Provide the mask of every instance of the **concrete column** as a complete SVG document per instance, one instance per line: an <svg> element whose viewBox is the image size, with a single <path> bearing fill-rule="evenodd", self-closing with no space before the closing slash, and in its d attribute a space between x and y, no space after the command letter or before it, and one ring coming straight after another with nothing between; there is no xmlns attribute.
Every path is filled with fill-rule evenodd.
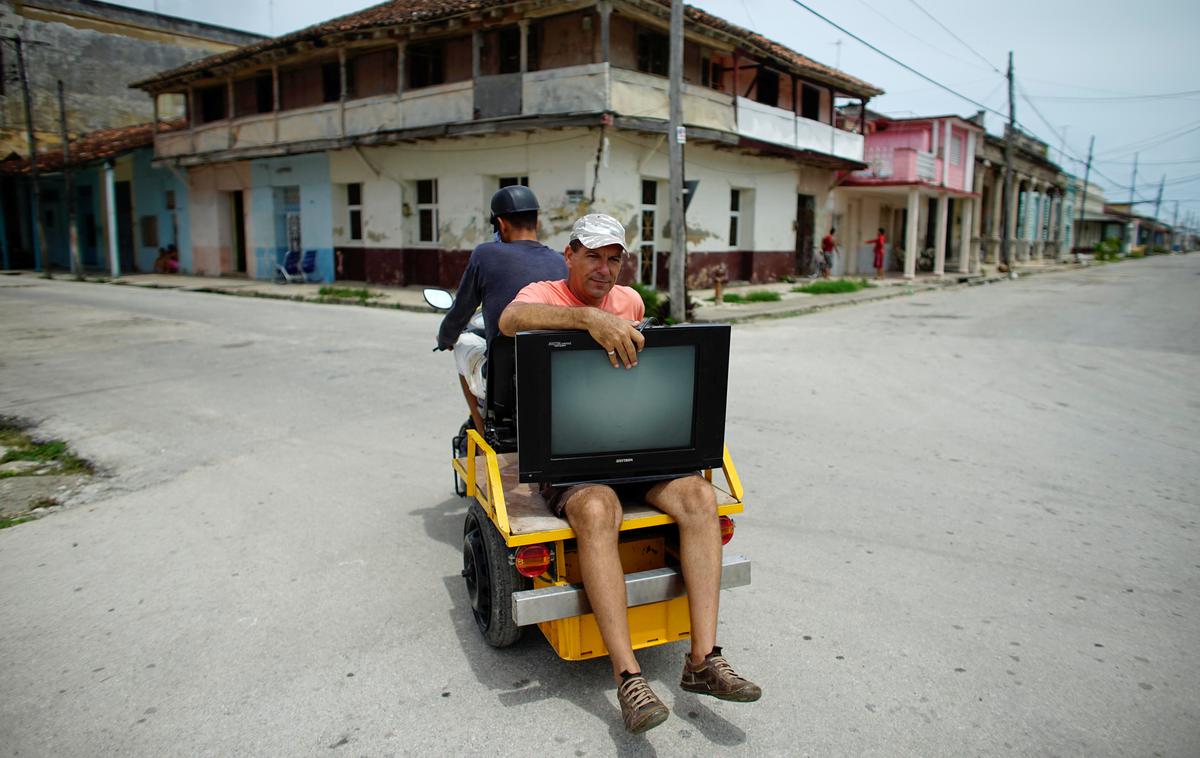
<svg viewBox="0 0 1200 758"><path fill-rule="evenodd" d="M918 233L918 228L920 224L920 213L921 199L920 192L914 188L909 190L907 201L907 210L905 252L904 275L907 279L915 279L915 272L917 255Z"/></svg>
<svg viewBox="0 0 1200 758"><path fill-rule="evenodd" d="M1021 182L1019 176L1013 176L1013 191L1008 204L1008 214L1006 226L1010 243L1010 248L1008 252L1010 265L1015 263L1019 260L1020 242L1016 235L1019 228L1017 216L1019 208L1019 198L1021 194ZM999 259L1004 258L1002 250Z"/></svg>
<svg viewBox="0 0 1200 758"><path fill-rule="evenodd" d="M405 92L406 78L406 46L405 42L401 41L397 43L397 96L401 95Z"/></svg>
<svg viewBox="0 0 1200 758"><path fill-rule="evenodd" d="M600 46L601 62L607 63L610 61L611 47L610 40L611 18L612 7L611 0L600 0L597 4L600 16Z"/></svg>
<svg viewBox="0 0 1200 758"><path fill-rule="evenodd" d="M1070 251L1068 242L1066 226L1068 215L1068 209L1065 201L1067 196L1065 191L1059 193L1059 209L1057 238L1058 252L1058 259L1063 260L1068 259Z"/></svg>
<svg viewBox="0 0 1200 758"><path fill-rule="evenodd" d="M938 196L936 208L936 217L934 274L940 277L945 275L946 244L948 221L948 203L949 199L947 194L943 193Z"/></svg>
<svg viewBox="0 0 1200 758"><path fill-rule="evenodd" d="M519 54L520 68L520 72L523 74L528 72L528 43L529 23L528 19L522 19L518 22L520 37L520 50Z"/></svg>
<svg viewBox="0 0 1200 758"><path fill-rule="evenodd" d="M993 175L991 200L992 204L991 213L990 236L988 247L990 254L990 261L997 264L1001 258L999 247L1001 243L1001 236L1003 221L1003 181L1002 172L993 171Z"/></svg>
<svg viewBox="0 0 1200 758"><path fill-rule="evenodd" d="M121 276L120 260L119 251L117 247L117 221L115 197L115 176L114 165L112 161L107 161L104 166L104 193L106 224L106 236L107 250L110 261L111 274L114 279Z"/></svg>
<svg viewBox="0 0 1200 758"><path fill-rule="evenodd" d="M948 179L951 154L952 120L947 119L944 124L944 136L942 150L943 159L942 166L941 185L946 186Z"/></svg>
<svg viewBox="0 0 1200 758"><path fill-rule="evenodd" d="M975 208L978 204L974 199L965 198L960 201L962 205L961 220L961 232L959 258L959 273L966 274L972 270L971 261L974 250L972 233Z"/></svg>
<svg viewBox="0 0 1200 758"><path fill-rule="evenodd" d="M272 80L273 112L272 111L273 142L278 144L279 138L279 116L281 99L280 94L279 68L277 64L272 64Z"/></svg>
<svg viewBox="0 0 1200 758"><path fill-rule="evenodd" d="M472 77L476 80L481 76L481 31L477 29L472 32Z"/></svg>

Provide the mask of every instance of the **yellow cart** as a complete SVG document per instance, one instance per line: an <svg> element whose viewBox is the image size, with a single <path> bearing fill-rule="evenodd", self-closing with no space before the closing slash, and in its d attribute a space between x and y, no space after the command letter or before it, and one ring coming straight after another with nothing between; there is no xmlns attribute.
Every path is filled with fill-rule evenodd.
<svg viewBox="0 0 1200 758"><path fill-rule="evenodd" d="M464 526L463 569L474 619L488 644L501 648L515 643L527 626L537 625L561 658L578 661L608 654L582 586L573 531L566 521L552 515L534 485L518 483L517 453L498 454L473 428L467 431L466 454L451 460L456 474L465 485L465 496L472 498ZM624 570L632 648L641 649L690 637L688 602L679 566L678 531L671 517L641 502L625 502L620 538L620 553ZM723 542L733 536L732 515L743 511L743 489L727 448L723 456L723 483L713 481L713 469L703 472L716 491ZM723 557L722 590L750 584L750 560L726 550Z"/></svg>

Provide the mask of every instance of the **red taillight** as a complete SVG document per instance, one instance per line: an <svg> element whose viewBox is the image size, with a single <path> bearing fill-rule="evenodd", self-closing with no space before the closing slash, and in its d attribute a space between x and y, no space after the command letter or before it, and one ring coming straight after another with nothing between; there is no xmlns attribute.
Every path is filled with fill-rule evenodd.
<svg viewBox="0 0 1200 758"><path fill-rule="evenodd" d="M545 545L538 544L519 547L515 554L514 564L517 571L523 576L530 578L539 576L546 572L551 562L551 552Z"/></svg>
<svg viewBox="0 0 1200 758"><path fill-rule="evenodd" d="M734 534L735 526L734 520L727 516L720 516L719 519L722 545L727 544L732 538Z"/></svg>

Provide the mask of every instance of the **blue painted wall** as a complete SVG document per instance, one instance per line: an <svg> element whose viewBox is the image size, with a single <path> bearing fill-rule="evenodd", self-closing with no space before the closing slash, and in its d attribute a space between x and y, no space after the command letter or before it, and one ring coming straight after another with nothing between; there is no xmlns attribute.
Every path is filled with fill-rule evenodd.
<svg viewBox="0 0 1200 758"><path fill-rule="evenodd" d="M247 244L248 252L254 256L256 277L260 279L271 279L288 248L287 214L298 210L300 217L300 250L317 250L317 277L324 282L334 282L334 266L332 224L332 198L328 157L323 153L256 160L251 162L251 222ZM299 188L299 206L289 206L286 201L287 187Z"/></svg>
<svg viewBox="0 0 1200 758"><path fill-rule="evenodd" d="M181 270L186 272L191 270L191 239L187 213L188 189L170 170L154 168L152 164L153 149L147 148L135 152L132 158L133 177L132 190L136 229L134 263L140 272L152 272L159 248L174 243L179 250ZM141 218L152 215L157 219L158 241L157 245L146 245L141 238ZM174 211L167 207L167 192L174 192Z"/></svg>

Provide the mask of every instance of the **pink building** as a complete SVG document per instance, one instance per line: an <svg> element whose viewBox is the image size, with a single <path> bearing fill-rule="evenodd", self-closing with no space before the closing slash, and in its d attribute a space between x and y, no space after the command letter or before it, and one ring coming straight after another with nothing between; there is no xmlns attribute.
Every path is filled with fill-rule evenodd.
<svg viewBox="0 0 1200 758"><path fill-rule="evenodd" d="M846 205L878 205L880 222L897 253L903 252L903 271L906 277L915 276L920 258L929 259L925 267L938 275L944 274L948 255L962 274L971 271L972 206L979 198L973 190L976 147L986 133L980 124L954 115L897 119L866 111L864 161L869 167L846 175L839 188ZM841 115L848 122L860 121L859 109L848 109ZM875 216L868 210L858 216ZM874 235L875 228L869 228L865 234Z"/></svg>

